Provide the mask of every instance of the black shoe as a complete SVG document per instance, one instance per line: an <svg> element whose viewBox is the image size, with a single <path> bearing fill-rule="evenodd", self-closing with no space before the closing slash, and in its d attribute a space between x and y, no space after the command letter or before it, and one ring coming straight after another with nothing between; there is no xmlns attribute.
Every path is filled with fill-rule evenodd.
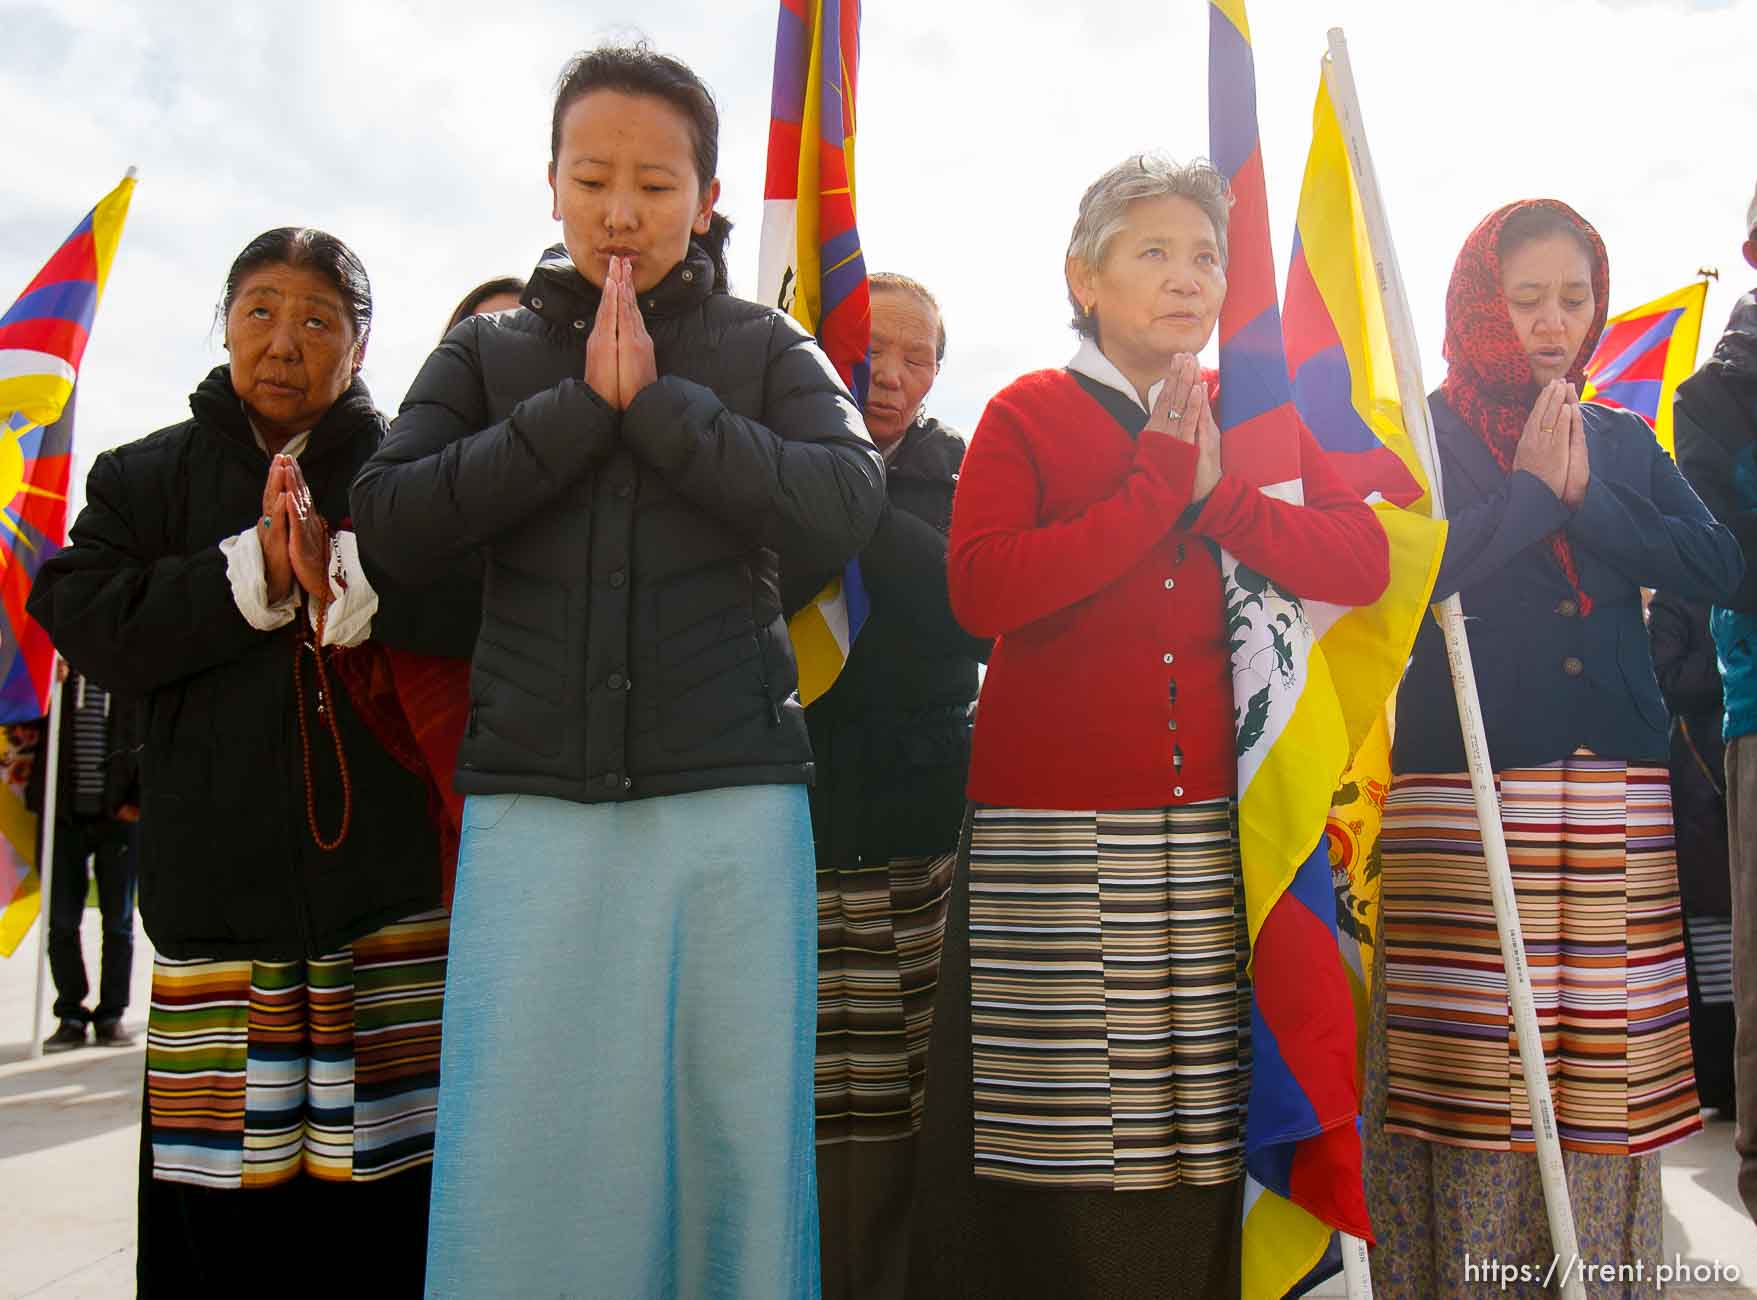
<svg viewBox="0 0 1757 1300"><path fill-rule="evenodd" d="M135 1043L135 1037L124 1030L119 1019L94 1022L93 1029L94 1040L97 1045L105 1047L132 1047Z"/></svg>
<svg viewBox="0 0 1757 1300"><path fill-rule="evenodd" d="M54 1034L44 1041L43 1047L44 1053L57 1053L84 1046L86 1042L86 1026L81 1020L63 1019Z"/></svg>

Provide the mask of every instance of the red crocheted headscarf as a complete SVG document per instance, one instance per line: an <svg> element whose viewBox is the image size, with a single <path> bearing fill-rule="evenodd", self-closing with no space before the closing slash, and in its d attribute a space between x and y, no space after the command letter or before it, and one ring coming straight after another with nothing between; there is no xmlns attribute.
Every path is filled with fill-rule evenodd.
<svg viewBox="0 0 1757 1300"><path fill-rule="evenodd" d="M1511 474L1517 445L1540 390L1512 322L1504 297L1499 242L1509 219L1530 211L1553 211L1574 225L1591 248L1594 319L1565 377L1580 390L1585 384L1584 368L1602 334L1608 310L1608 256L1596 230L1569 206L1557 200L1537 199L1510 203L1486 217L1469 236L1455 264L1446 299L1447 326L1443 354L1449 366L1440 393L1465 424L1481 438L1504 472ZM1578 599L1582 616L1591 611L1591 598L1582 590L1571 548L1561 532L1551 534L1550 545Z"/></svg>

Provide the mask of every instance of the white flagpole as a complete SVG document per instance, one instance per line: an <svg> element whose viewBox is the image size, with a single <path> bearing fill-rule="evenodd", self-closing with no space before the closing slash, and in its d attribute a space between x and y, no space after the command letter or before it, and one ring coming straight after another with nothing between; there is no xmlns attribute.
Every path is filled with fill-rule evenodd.
<svg viewBox="0 0 1757 1300"><path fill-rule="evenodd" d="M1579 1251L1497 795L1459 598L1455 593L1433 607L1447 648L1503 955L1555 1259L1561 1273L1560 1294L1570 1300L1584 1300ZM1404 422L1428 475L1436 517L1444 517L1436 442L1420 372L1414 327L1361 117L1358 97L1342 29L1334 28L1328 32L1329 54L1323 70L1346 140L1372 250L1391 344Z"/></svg>
<svg viewBox="0 0 1757 1300"><path fill-rule="evenodd" d="M31 1041L28 1054L33 1058L43 1054L43 1017L48 967L48 936L51 913L61 721L63 706L63 684L59 679L60 658L57 653L51 663L52 690L46 747L39 747L38 759L46 762L38 869L39 875L39 940Z"/></svg>
<svg viewBox="0 0 1757 1300"><path fill-rule="evenodd" d="M1364 1240L1351 1234L1339 1232L1340 1244L1347 1300L1372 1300L1373 1294L1368 1246Z"/></svg>

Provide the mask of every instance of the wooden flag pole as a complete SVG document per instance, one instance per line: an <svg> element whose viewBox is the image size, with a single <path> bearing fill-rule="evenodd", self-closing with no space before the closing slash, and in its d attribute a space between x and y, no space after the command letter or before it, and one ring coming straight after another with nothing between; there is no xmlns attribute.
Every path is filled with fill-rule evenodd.
<svg viewBox="0 0 1757 1300"><path fill-rule="evenodd" d="M48 969L48 939L51 916L61 722L64 692L59 678L60 658L56 653L51 662L51 698L46 746L39 745L38 759L45 762L38 873L39 877L38 956L33 1005L32 1036L28 1051L31 1058L43 1055L43 1027L44 995Z"/></svg>
<svg viewBox="0 0 1757 1300"><path fill-rule="evenodd" d="M1433 608L1447 648L1508 985L1553 1249L1552 1278L1559 1273L1559 1293L1569 1300L1585 1300L1577 1235L1570 1200L1490 756L1459 597L1454 593ZM1324 64L1324 76L1345 137L1371 246L1393 355L1404 424L1426 469L1436 518L1444 515L1437 446L1421 377L1415 331L1361 117L1357 91L1342 29L1334 28L1328 32L1329 55Z"/></svg>

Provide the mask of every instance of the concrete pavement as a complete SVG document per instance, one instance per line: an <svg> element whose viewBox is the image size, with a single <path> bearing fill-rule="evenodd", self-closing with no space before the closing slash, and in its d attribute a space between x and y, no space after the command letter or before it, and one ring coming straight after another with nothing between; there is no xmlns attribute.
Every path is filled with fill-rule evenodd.
<svg viewBox="0 0 1757 1300"><path fill-rule="evenodd" d="M112 1300L133 1295L135 1196L145 1019L150 981L151 950L143 932L136 931L134 1003L125 1022L142 1040L130 1049L85 1048L36 1060L27 1059L36 934L13 959L0 960L0 1300ZM1677 1299L1757 1295L1757 1232L1737 1198L1731 1125L1719 1121L1664 1154L1665 1244L1668 1261L1675 1256L1692 1265L1740 1270L1738 1284L1668 1286L1662 1294ZM95 982L99 935L97 912L88 910L83 938L90 975ZM1340 1277L1318 1289L1319 1297L1345 1296Z"/></svg>

